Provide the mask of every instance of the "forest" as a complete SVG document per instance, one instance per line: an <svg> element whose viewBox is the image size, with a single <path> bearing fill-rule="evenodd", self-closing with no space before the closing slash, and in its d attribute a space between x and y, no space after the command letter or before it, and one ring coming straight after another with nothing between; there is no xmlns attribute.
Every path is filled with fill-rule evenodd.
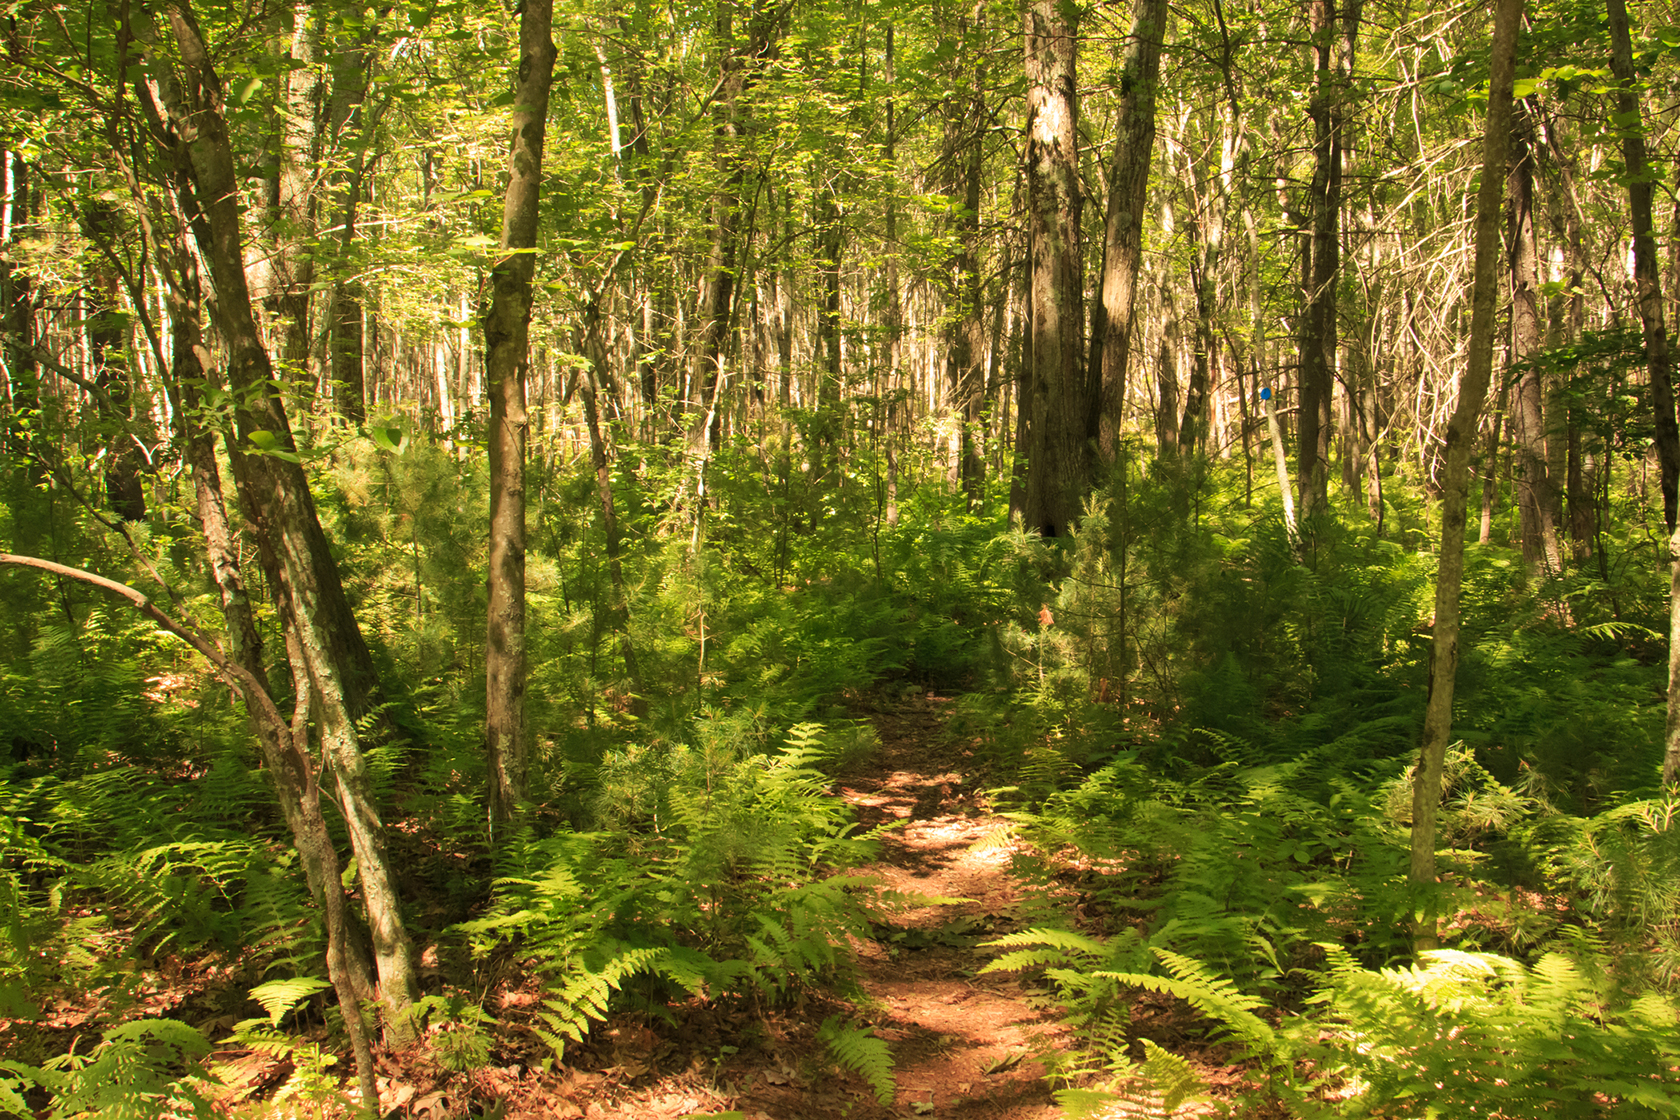
<svg viewBox="0 0 1680 1120"><path fill-rule="evenodd" d="M1668 322L1680 308L1680 14L1618 0L1015 0L518 0L9 0L0 31L0 1114L31 1118L392 1117L581 1120L1157 1117L1652 1117L1680 1115L1680 436Z"/></svg>

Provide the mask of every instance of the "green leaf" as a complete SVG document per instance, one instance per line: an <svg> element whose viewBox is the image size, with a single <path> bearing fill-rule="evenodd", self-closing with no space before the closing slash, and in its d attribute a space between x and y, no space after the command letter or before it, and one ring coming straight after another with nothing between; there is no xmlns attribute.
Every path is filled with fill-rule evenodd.
<svg viewBox="0 0 1680 1120"><path fill-rule="evenodd" d="M373 426L368 429L369 438L382 450L400 456L406 452L410 442L409 434L400 427L383 427Z"/></svg>
<svg viewBox="0 0 1680 1120"><path fill-rule="evenodd" d="M251 432L248 438L249 445L256 453L295 463L302 462L294 451L288 450L278 434L264 429L258 429Z"/></svg>

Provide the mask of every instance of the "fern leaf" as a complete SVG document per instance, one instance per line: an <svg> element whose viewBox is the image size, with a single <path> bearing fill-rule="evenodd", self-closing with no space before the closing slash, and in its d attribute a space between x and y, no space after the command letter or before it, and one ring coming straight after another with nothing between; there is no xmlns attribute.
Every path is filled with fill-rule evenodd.
<svg viewBox="0 0 1680 1120"><path fill-rule="evenodd" d="M1068 1120L1096 1120L1109 1105L1124 1099L1120 1094L1100 1090L1075 1088L1056 1091L1054 1095L1057 1104L1063 1111Z"/></svg>
<svg viewBox="0 0 1680 1120"><path fill-rule="evenodd" d="M250 990L250 995L267 1013L272 1025L278 1026L282 1018L306 999L331 986L328 982L312 976L304 976L266 982Z"/></svg>
<svg viewBox="0 0 1680 1120"><path fill-rule="evenodd" d="M860 1074L873 1090L880 1104L890 1105L895 1095L896 1081L890 1049L885 1041L875 1036L868 1027L843 1027L836 1018L831 1017L822 1024L817 1037L825 1042L829 1055L837 1065Z"/></svg>
<svg viewBox="0 0 1680 1120"><path fill-rule="evenodd" d="M1148 1078L1157 1092L1161 1094L1163 1111L1170 1114L1186 1101L1198 1098L1206 1089L1206 1084L1185 1059L1164 1049L1149 1039L1142 1039L1142 1045L1146 1055L1141 1073Z"/></svg>
<svg viewBox="0 0 1680 1120"><path fill-rule="evenodd" d="M980 973L999 972L1018 972L1045 966L1065 964L1068 958L1065 953L1052 949L1026 949L1006 954L984 965L979 971Z"/></svg>
<svg viewBox="0 0 1680 1120"><path fill-rule="evenodd" d="M1146 974L1099 971L1093 975L1120 983L1181 998L1206 1015L1222 1023L1253 1051L1269 1056L1279 1043L1276 1031L1253 1013L1266 1002L1241 992L1229 978L1215 976L1198 961L1157 947L1154 952L1175 976L1168 978Z"/></svg>
<svg viewBox="0 0 1680 1120"><path fill-rule="evenodd" d="M1008 948L1043 947L1083 953L1100 957L1106 955L1107 949L1105 942L1071 931L1043 928L1036 928L1011 934L983 943L984 948Z"/></svg>

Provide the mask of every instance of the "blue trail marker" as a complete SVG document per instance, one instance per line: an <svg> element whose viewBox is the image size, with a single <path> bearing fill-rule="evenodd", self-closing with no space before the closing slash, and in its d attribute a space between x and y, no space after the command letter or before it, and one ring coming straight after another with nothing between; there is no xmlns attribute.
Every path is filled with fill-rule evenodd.
<svg viewBox="0 0 1680 1120"><path fill-rule="evenodd" d="M1264 401L1272 399L1272 391L1270 387L1263 387L1260 391L1260 399Z"/></svg>

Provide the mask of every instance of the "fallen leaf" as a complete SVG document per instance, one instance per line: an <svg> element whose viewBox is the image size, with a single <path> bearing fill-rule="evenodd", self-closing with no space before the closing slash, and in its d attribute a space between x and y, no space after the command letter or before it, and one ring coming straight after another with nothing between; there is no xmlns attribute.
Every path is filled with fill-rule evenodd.
<svg viewBox="0 0 1680 1120"><path fill-rule="evenodd" d="M1005 1072L1016 1067L1026 1056L1025 1051L1015 1051L981 1066L981 1072L985 1075L990 1075Z"/></svg>
<svg viewBox="0 0 1680 1120"><path fill-rule="evenodd" d="M433 1091L415 1101L411 1109L412 1115L430 1117L434 1120L443 1120L448 1114L448 1104L445 1093L441 1091Z"/></svg>
<svg viewBox="0 0 1680 1120"><path fill-rule="evenodd" d="M918 1115L929 1115L935 1113L935 1106L933 1102L912 1102L912 1110Z"/></svg>

